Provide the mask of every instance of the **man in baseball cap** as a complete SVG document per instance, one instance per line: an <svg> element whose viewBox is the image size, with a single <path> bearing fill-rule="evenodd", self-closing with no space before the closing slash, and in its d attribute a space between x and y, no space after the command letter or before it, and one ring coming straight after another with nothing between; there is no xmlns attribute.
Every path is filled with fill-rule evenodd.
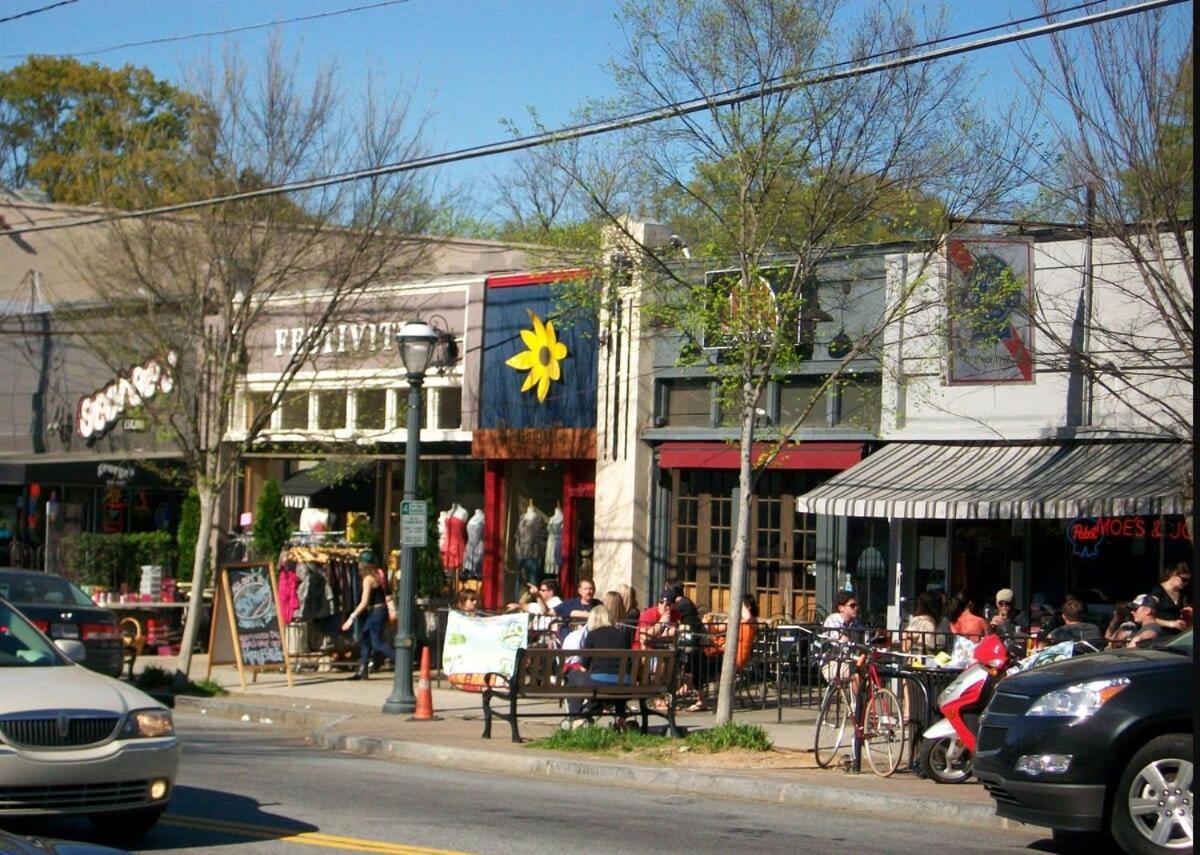
<svg viewBox="0 0 1200 855"><path fill-rule="evenodd" d="M1014 604L1014 594L1011 588L1004 588L997 591L995 598L996 610L990 621L990 627L996 633L1004 636L1013 637L1022 629L1022 624Z"/></svg>
<svg viewBox="0 0 1200 855"><path fill-rule="evenodd" d="M1163 628L1158 624L1156 618L1158 604L1156 598L1148 594L1143 594L1138 596L1129 604L1134 622L1138 624L1138 631L1131 636L1127 642L1128 646L1139 647L1148 646L1161 637Z"/></svg>

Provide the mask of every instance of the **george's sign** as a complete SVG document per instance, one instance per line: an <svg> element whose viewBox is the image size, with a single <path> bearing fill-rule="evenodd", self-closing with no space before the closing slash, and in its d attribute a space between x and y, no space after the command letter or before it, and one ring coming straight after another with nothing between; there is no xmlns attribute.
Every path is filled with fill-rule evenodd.
<svg viewBox="0 0 1200 855"><path fill-rule="evenodd" d="M138 406L161 393L169 393L174 387L173 371L178 361L177 353L170 351L163 357L151 358L92 394L78 400L76 415L76 433L85 439L102 436L116 423L127 408Z"/></svg>

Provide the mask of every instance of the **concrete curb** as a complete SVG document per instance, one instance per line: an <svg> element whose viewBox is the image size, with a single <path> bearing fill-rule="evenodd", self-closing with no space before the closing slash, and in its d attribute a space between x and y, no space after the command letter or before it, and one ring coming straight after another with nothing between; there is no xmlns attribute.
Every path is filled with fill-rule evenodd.
<svg viewBox="0 0 1200 855"><path fill-rule="evenodd" d="M305 729L313 746L370 757L441 767L576 780L680 794L799 805L839 811L905 817L980 828L1014 829L1022 825L995 816L991 805L962 804L942 799L776 780L754 774L629 765L592 760L506 753L335 732L337 725L353 717L303 709L244 703L232 699L180 698L180 706L228 717L262 719Z"/></svg>

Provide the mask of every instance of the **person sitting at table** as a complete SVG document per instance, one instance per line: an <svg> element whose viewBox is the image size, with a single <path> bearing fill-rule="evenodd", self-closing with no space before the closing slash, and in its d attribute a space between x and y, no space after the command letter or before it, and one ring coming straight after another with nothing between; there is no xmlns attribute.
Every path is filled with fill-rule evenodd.
<svg viewBox="0 0 1200 855"><path fill-rule="evenodd" d="M924 654L931 654L936 652L939 646L937 637L937 627L941 617L939 608L941 604L935 592L925 591L918 596L915 612L901 636L901 647L903 651Z"/></svg>
<svg viewBox="0 0 1200 855"><path fill-rule="evenodd" d="M1132 611L1128 604L1118 603L1114 607L1109 623L1104 632L1104 638L1110 648L1115 649L1125 646L1128 640L1138 629L1138 624L1133 620Z"/></svg>
<svg viewBox="0 0 1200 855"><path fill-rule="evenodd" d="M608 610L604 605L598 605L589 612L585 626L585 633L580 650L579 667L566 672L567 685L582 686L597 684L617 684L619 660L609 657L588 655L589 650L616 650L629 649L630 638L625 628L614 626ZM603 703L586 702L581 697L568 698L569 726L573 729L583 726L603 709ZM618 699L615 703L616 726L623 727L626 713L626 702Z"/></svg>
<svg viewBox="0 0 1200 855"><path fill-rule="evenodd" d="M1070 595L1064 602L1062 606L1063 625L1050 632L1046 638L1047 643L1054 644L1066 641L1085 642L1098 649L1102 644L1102 638L1099 628L1094 624L1086 621L1087 607L1082 601Z"/></svg>
<svg viewBox="0 0 1200 855"><path fill-rule="evenodd" d="M674 638L680 617L673 607L677 597L673 589L665 587L660 594L657 604L641 611L637 625L637 635L635 643L635 649L665 646Z"/></svg>
<svg viewBox="0 0 1200 855"><path fill-rule="evenodd" d="M947 615L950 622L950 631L955 635L965 637L971 641L977 643L987 631L987 621L981 616L973 613L974 602L966 591L960 591L949 601Z"/></svg>
<svg viewBox="0 0 1200 855"><path fill-rule="evenodd" d="M742 597L737 646L735 657L735 671L740 671L749 661L758 631L758 621L759 609L757 600L753 595L747 594ZM712 645L704 651L709 658L723 657L726 645L727 631L714 631L711 635ZM705 703L703 686L697 688L698 699L695 704L687 708L687 712L700 712L708 709Z"/></svg>

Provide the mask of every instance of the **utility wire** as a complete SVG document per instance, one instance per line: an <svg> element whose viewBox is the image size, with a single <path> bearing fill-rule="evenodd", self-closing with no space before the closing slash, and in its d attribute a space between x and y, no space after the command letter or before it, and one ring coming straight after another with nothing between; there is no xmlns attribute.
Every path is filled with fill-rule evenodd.
<svg viewBox="0 0 1200 855"><path fill-rule="evenodd" d="M33 15L77 2L79 0L59 0L61 1L46 6L37 8L13 15L2 18L0 18L0 23L5 23Z"/></svg>
<svg viewBox="0 0 1200 855"><path fill-rule="evenodd" d="M74 52L41 55L59 57L75 57L92 56L124 49L178 42L187 40L225 35L343 15L411 2L411 0L382 0L374 3L302 16L275 20L268 22L223 29L161 37ZM21 59L26 54L2 55L3 59ZM77 0L64 0L64 2L77 2Z"/></svg>
<svg viewBox="0 0 1200 855"><path fill-rule="evenodd" d="M6 229L3 233L13 235L54 230L182 212L210 206L316 189L381 176L400 173L534 148L642 126L723 107L804 87L859 77L941 59L1113 20L1184 3L1191 0L1147 0L1133 5L1052 23L1029 29L879 62L872 62L837 71L810 71L800 76L743 88L714 96L705 96L597 122L579 125L369 168L265 187L254 190L132 211L112 212L71 220L50 222Z"/></svg>

